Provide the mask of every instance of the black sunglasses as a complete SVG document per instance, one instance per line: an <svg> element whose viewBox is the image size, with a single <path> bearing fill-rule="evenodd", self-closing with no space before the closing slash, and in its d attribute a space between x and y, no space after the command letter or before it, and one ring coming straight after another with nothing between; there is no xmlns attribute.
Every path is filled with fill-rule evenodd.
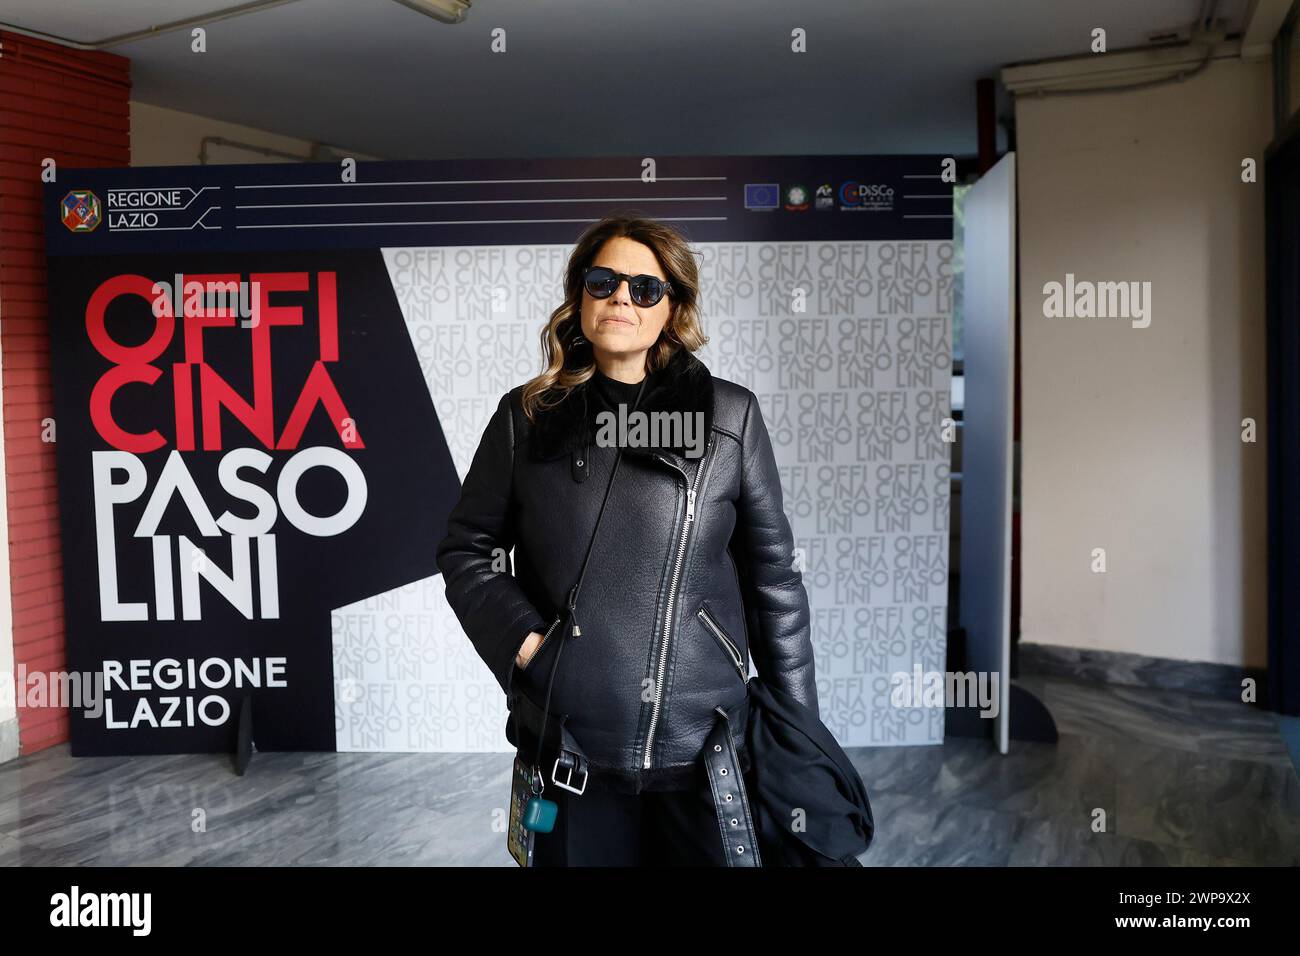
<svg viewBox="0 0 1300 956"><path fill-rule="evenodd" d="M615 292L623 280L627 280L631 299L634 304L640 307L650 307L656 305L665 294L673 291L670 283L651 275L644 274L633 276L617 272L607 267L591 266L584 271L584 285L587 291L593 298L602 299L607 298Z"/></svg>

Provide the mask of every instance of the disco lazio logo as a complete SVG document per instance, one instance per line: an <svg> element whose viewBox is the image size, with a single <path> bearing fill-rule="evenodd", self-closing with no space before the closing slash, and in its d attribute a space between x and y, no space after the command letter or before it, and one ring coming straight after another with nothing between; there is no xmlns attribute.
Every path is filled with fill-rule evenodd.
<svg viewBox="0 0 1300 956"><path fill-rule="evenodd" d="M61 221L68 230L75 233L91 232L102 222L102 207L99 199L91 190L72 190L61 200L60 213Z"/></svg>
<svg viewBox="0 0 1300 956"><path fill-rule="evenodd" d="M887 184L868 184L853 180L841 184L839 189L840 209L846 211L891 212L894 207L895 190Z"/></svg>

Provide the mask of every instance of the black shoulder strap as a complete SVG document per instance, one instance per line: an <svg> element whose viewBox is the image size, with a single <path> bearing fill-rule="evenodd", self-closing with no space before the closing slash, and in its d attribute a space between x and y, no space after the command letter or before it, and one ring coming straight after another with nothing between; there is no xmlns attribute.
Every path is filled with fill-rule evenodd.
<svg viewBox="0 0 1300 956"><path fill-rule="evenodd" d="M576 618L576 602L580 587L584 579L588 563L601 522L606 505L622 458L623 448L619 447L610 479L607 485L592 535L589 541L577 581L572 587L568 595L567 608L571 626L571 635L576 638L582 634ZM649 378L648 373L643 380L633 405L633 411L638 406Z"/></svg>
<svg viewBox="0 0 1300 956"><path fill-rule="evenodd" d="M576 603L603 516L624 450L620 444L611 474L583 560L578 578L569 591L566 608L570 626L570 633L573 638L581 637L581 630L576 615ZM541 725L538 735L538 745L534 767L540 766L541 748L544 741L552 687L556 670L565 643L562 639L553 660L548 680ZM643 379L633 406L634 411L638 406L650 377L648 372Z"/></svg>

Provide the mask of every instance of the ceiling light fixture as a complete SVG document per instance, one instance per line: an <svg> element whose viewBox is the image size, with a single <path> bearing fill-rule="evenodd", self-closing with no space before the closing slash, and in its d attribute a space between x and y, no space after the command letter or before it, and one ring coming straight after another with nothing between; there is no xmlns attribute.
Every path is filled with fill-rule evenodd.
<svg viewBox="0 0 1300 956"><path fill-rule="evenodd" d="M399 3L425 15L444 23L455 24L463 22L471 6L470 0L395 0Z"/></svg>
<svg viewBox="0 0 1300 956"><path fill-rule="evenodd" d="M298 0L250 0L239 5L189 17L93 41L81 41L0 21L0 29L22 35L57 43L79 50L102 50L180 30L188 29L296 2ZM470 0L396 0L404 5L441 22L451 24L463 22L471 6Z"/></svg>

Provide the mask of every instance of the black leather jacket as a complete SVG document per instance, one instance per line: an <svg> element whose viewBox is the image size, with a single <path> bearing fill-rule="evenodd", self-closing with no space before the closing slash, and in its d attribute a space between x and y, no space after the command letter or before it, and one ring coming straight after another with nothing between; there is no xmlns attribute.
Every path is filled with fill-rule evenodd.
<svg viewBox="0 0 1300 956"><path fill-rule="evenodd" d="M705 452L698 458L695 447L625 447L575 608L582 636L568 637L569 625L558 626L595 525L617 449L597 446L592 403L601 400L589 380L530 424L522 413L520 385L503 396L481 439L436 556L449 603L472 643L502 688L540 709L557 645L566 640L551 692L551 720L560 715L588 756L593 777L617 778L626 790L687 786L718 706L743 714L751 658L760 674L818 712L809 606L800 571L793 569L793 543L769 436L754 393L742 386L713 376L689 351L681 349L647 382L639 409L704 413ZM523 670L513 660L530 630L545 638ZM744 748L743 721L733 731L738 751ZM506 556L514 549L513 576Z"/></svg>

